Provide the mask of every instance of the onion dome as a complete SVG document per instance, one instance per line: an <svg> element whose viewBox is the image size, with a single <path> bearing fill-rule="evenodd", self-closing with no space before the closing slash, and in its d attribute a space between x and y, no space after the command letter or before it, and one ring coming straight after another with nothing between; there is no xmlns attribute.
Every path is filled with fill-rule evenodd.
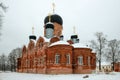
<svg viewBox="0 0 120 80"><path fill-rule="evenodd" d="M34 35L30 35L29 37L30 41L31 39L36 40L36 36Z"/></svg>
<svg viewBox="0 0 120 80"><path fill-rule="evenodd" d="M71 35L71 39L77 39L79 37L76 35Z"/></svg>
<svg viewBox="0 0 120 80"><path fill-rule="evenodd" d="M78 43L79 41L78 40L78 36L76 35L71 35L71 39L73 42L74 43Z"/></svg>
<svg viewBox="0 0 120 80"><path fill-rule="evenodd" d="M61 25L63 24L63 20L62 20L61 16L60 16L56 14L52 14L51 17L51 22L55 23L53 22L55 22ZM44 20L44 24L45 24L49 22L49 16L46 16Z"/></svg>

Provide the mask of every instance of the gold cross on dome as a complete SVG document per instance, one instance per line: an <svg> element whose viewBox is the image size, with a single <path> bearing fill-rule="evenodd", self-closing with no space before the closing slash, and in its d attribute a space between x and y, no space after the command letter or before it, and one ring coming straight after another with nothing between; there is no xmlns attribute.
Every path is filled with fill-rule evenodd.
<svg viewBox="0 0 120 80"><path fill-rule="evenodd" d="M32 34L34 34L34 27L32 27Z"/></svg>
<svg viewBox="0 0 120 80"><path fill-rule="evenodd" d="M73 33L75 34L76 33L75 30L75 25L73 28Z"/></svg>
<svg viewBox="0 0 120 80"><path fill-rule="evenodd" d="M54 14L55 11L55 3L52 3L52 8Z"/></svg>
<svg viewBox="0 0 120 80"><path fill-rule="evenodd" d="M49 18L49 22L51 22L51 13L48 14Z"/></svg>

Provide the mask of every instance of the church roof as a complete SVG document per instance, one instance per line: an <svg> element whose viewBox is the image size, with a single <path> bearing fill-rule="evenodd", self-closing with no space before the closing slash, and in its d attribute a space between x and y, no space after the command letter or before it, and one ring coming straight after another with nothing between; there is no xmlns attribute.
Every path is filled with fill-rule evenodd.
<svg viewBox="0 0 120 80"><path fill-rule="evenodd" d="M102 61L101 64L101 65L105 66L103 65L111 65L111 63L106 61ZM97 63L97 66L99 66L99 63Z"/></svg>
<svg viewBox="0 0 120 80"><path fill-rule="evenodd" d="M89 47L83 44L79 43L76 43L71 45L75 48L89 48Z"/></svg>
<svg viewBox="0 0 120 80"><path fill-rule="evenodd" d="M65 45L70 45L68 42L64 41L59 41L52 43L49 47L57 45L62 45L60 44Z"/></svg>
<svg viewBox="0 0 120 80"><path fill-rule="evenodd" d="M76 38L77 40L78 36L79 35L74 34L72 36L71 34L71 39Z"/></svg>
<svg viewBox="0 0 120 80"><path fill-rule="evenodd" d="M53 22L55 22L61 25L63 24L63 22L62 17L56 14L52 14L51 17L51 22L55 23ZM44 20L44 24L47 24L45 23L49 22L49 16L46 16Z"/></svg>

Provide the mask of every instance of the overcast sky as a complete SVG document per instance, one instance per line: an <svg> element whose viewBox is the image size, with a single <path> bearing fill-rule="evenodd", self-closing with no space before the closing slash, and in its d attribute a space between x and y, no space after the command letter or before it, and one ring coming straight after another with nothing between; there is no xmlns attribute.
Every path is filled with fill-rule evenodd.
<svg viewBox="0 0 120 80"><path fill-rule="evenodd" d="M76 32L79 36L81 44L82 43L86 43L91 40L94 39L95 39L94 33L97 32L102 32L106 35L108 40L115 39L119 39L120 35L120 0L6 0L5 4L9 6L7 13L4 14L5 17L4 17L1 40L0 41L0 54L5 53L5 54L9 54L11 51L13 49L17 47L22 47L24 44L27 45L29 41L29 35L33 34L32 33L32 28L34 25L35 31L34 33L37 37L38 38L39 36L43 36L43 31L44 19L48 14L48 13L52 12L52 3L54 2L56 6L55 7L55 13L60 15L62 17L63 21L63 34L65 38L65 40L70 39L70 35L73 34L73 26L77 27L76 28Z"/></svg>

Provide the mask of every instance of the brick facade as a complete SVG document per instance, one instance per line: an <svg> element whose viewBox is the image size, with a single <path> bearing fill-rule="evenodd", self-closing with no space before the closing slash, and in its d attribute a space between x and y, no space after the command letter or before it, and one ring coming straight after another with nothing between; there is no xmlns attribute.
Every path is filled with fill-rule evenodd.
<svg viewBox="0 0 120 80"><path fill-rule="evenodd" d="M74 56L73 59L74 61L73 60L74 68L73 68L73 71L74 73L91 73L92 70L94 70L96 68L96 58L94 53L91 53L91 49L90 48L74 48L73 52ZM78 63L78 58L79 56L83 56L83 64L81 65ZM88 60L88 57L90 57L90 61ZM88 63L89 62L89 63Z"/></svg>
<svg viewBox="0 0 120 80"><path fill-rule="evenodd" d="M114 69L116 72L120 72L120 62L118 62L114 64Z"/></svg>
<svg viewBox="0 0 120 80"><path fill-rule="evenodd" d="M34 43L35 45L34 41L30 41L29 46L28 44L28 48L27 49L24 45L22 53L22 57L18 59L18 72L22 72L35 73L52 74L65 74L76 73L74 74L83 73L91 73L93 69L94 71L96 67L96 57L95 53L92 53L92 50L89 48L74 48L74 47L70 45L60 44L52 46L48 46L51 44L47 42L44 42L43 38L41 37L40 37L37 42L35 47ZM56 53L58 55L60 55L60 60L58 64L56 63L55 62L55 57ZM78 61L78 57L81 56L83 56L83 64L81 65L79 65ZM67 55L69 55L70 56L70 60L68 64L67 61ZM42 46L37 46L38 44ZM87 58L90 57L90 59Z"/></svg>
<svg viewBox="0 0 120 80"><path fill-rule="evenodd" d="M37 41L30 39L28 46L24 46L22 52L22 57L20 58L18 58L18 64L17 71L20 72L36 73L49 74L70 74L75 73L73 74L86 73L91 73L93 69L94 71L96 67L96 57L95 53L92 53L92 50L90 48L86 47L85 49L85 47L81 48L83 47L76 48L73 46L71 45L73 44L72 40L64 41L60 39L61 34L62 36L62 31L63 29L62 24L56 23L61 20L62 19L60 19L55 22L56 19L53 19L54 23L53 21L54 28L54 32L52 34L56 37L49 38L51 39L47 39L44 37L40 37L39 37ZM46 32L46 29L44 25L44 36L45 36ZM54 45L52 45L56 43L58 43L59 44ZM58 19L60 17L56 15ZM59 42L63 42L65 43L60 43L60 45Z"/></svg>

